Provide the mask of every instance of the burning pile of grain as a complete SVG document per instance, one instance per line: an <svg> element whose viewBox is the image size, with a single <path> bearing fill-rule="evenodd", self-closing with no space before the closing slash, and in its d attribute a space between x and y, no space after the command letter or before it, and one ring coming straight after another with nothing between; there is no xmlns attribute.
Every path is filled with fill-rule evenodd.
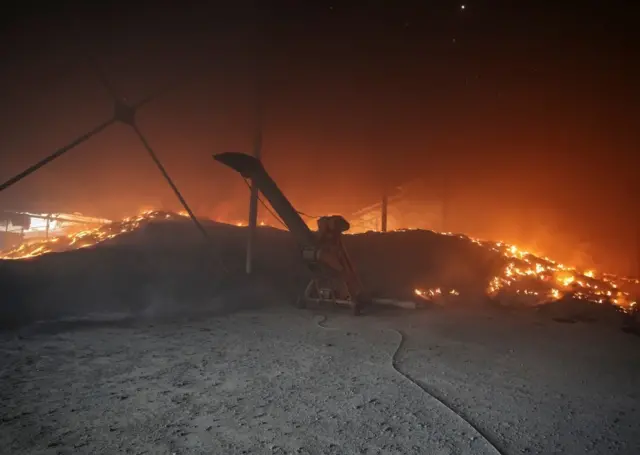
<svg viewBox="0 0 640 455"><path fill-rule="evenodd" d="M228 286L245 286L243 275L246 230L237 226L212 222L204 222L212 241L205 243L188 218L178 214L150 211L131 218L67 236L24 246L0 255L0 266L0 285L3 290L0 320L16 323L107 309L114 311L143 312L153 308L179 308L188 304L206 308L220 291L213 283L226 282ZM367 289L379 296L405 298L409 295L426 299L465 303L485 301L489 297L503 304L532 306L553 301L581 300L629 312L635 307L637 280L589 271L580 271L500 242L485 242L462 235L442 234L421 230L407 230L382 234L374 232L346 236L345 244ZM287 232L263 226L258 233L255 268L257 275L274 289L280 289L283 300L293 300L303 288L308 277L293 239Z"/></svg>
<svg viewBox="0 0 640 455"><path fill-rule="evenodd" d="M41 239L23 243L17 247L4 252L0 252L0 259L10 260L25 259L39 256L50 253L66 251L83 248L90 247L114 238L120 235L132 232L148 222L164 220L175 220L184 217L178 214L159 211L144 211L136 216L126 218L120 221L112 222L97 227L81 230L68 235L58 236L46 239Z"/></svg>

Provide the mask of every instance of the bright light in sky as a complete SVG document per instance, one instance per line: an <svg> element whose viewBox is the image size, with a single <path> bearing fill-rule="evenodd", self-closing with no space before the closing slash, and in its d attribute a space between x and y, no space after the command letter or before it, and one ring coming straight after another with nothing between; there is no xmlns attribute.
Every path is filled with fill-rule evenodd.
<svg viewBox="0 0 640 455"><path fill-rule="evenodd" d="M465 10L466 9L466 5L464 4L463 4L460 6L461 10Z"/></svg>

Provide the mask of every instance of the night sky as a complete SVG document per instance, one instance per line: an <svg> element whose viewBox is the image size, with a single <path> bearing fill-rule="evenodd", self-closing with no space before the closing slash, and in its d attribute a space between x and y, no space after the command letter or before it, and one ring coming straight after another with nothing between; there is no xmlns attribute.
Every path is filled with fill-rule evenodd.
<svg viewBox="0 0 640 455"><path fill-rule="evenodd" d="M639 107L637 52L630 1L400 1L264 1L254 2L62 2L45 10L35 2L21 2L21 10L4 11L1 38L0 177L3 181L111 116L112 104L95 68L101 67L116 91L131 101L141 99L178 77L185 81L139 111L138 124L197 213L211 216L246 217L248 190L240 178L212 160L211 153L227 151L251 152L255 119L256 70L260 72L264 113L264 163L299 209L308 213L349 213L378 199L383 187L418 178L428 182L425 199L438 199L446 192L448 207L447 229L486 238L508 240L578 266L593 266L618 273L635 273L637 260ZM118 217L148 206L178 209L177 201L129 127L118 124L0 194L0 207L44 211L78 211L90 215Z"/></svg>

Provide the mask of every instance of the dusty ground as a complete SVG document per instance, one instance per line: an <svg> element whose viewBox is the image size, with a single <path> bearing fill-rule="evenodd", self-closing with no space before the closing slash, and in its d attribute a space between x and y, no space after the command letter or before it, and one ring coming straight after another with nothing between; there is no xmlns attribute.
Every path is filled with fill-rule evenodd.
<svg viewBox="0 0 640 455"><path fill-rule="evenodd" d="M439 310L351 318L346 314L329 311L326 325L339 330L324 330L315 325L313 312L282 307L172 323L131 322L42 325L34 329L3 335L0 354L0 453L13 454L103 453L232 454L240 453L345 454L497 454L477 430L391 368L391 357L399 343L399 334L389 328L400 329L407 337L397 358L398 367L465 416L505 454L640 454L640 339L616 330L585 324L561 324L531 316Z"/></svg>

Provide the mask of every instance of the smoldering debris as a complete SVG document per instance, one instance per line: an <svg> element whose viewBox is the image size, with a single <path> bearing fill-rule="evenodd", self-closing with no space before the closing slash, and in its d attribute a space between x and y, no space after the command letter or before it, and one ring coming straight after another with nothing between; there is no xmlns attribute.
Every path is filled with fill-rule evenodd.
<svg viewBox="0 0 640 455"><path fill-rule="evenodd" d="M0 326L5 329L18 327L44 320L48 321L84 317L89 314L126 314L130 318L147 320L221 314L276 305L288 305L295 301L310 279L294 240L288 232L266 227L258 228L254 262L254 274L249 279L244 272L246 229L226 224L210 222L205 224L211 241L206 243L184 216L164 220L146 223L91 247L47 254L27 259L0 261ZM345 245L367 290L377 297L406 299L417 294L445 306L477 305L488 302L487 288L507 267L516 270L512 260L495 249L463 237L438 234L430 231L414 230L405 232L373 233L344 236ZM540 313L553 319L621 321L618 309L583 301L567 306L563 299ZM539 297L503 293L493 302L502 307L508 299L511 307L541 306Z"/></svg>

